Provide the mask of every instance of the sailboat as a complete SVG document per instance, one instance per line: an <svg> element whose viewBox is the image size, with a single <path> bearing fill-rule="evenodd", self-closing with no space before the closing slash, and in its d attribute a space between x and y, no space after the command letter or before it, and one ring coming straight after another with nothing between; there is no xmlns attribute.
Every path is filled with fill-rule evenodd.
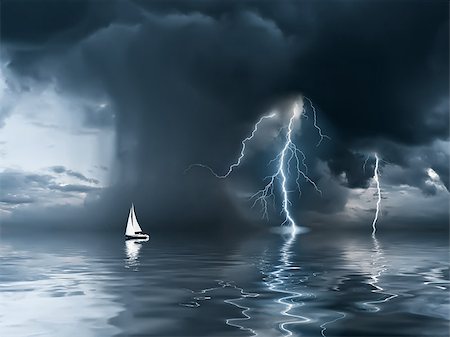
<svg viewBox="0 0 450 337"><path fill-rule="evenodd" d="M135 213L134 205L132 204L131 208L130 209L126 228L125 235L126 239L139 239L148 240L150 236L142 231L142 230L137 220Z"/></svg>

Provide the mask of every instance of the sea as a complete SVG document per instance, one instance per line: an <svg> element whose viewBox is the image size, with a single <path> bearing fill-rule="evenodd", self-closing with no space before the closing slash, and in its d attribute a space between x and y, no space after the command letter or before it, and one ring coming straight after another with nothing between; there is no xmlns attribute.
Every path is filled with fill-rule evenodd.
<svg viewBox="0 0 450 337"><path fill-rule="evenodd" d="M1 234L0 239L0 336L102 336L319 336L449 336L450 295L449 290L449 234L435 233L380 233L373 237L370 233L331 233L311 231L297 236L268 233L240 236L191 236L154 233L148 242L125 241L122 234L104 233Z"/></svg>

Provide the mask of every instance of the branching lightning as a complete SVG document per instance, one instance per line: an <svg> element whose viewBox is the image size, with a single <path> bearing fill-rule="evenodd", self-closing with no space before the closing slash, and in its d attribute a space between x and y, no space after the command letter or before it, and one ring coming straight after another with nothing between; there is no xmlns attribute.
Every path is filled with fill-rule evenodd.
<svg viewBox="0 0 450 337"><path fill-rule="evenodd" d="M237 160L229 166L228 170L225 174L221 175L216 173L211 167L206 165L197 163L198 164L191 164L184 172L190 171L189 170L194 167L200 167L208 169L214 176L220 179L226 178L232 173L233 169L239 166L241 162L245 155L246 143L252 139L253 139L255 135L258 130L259 125L266 119L270 119L275 117L277 113L273 113L266 115L262 116L259 120L255 125L250 135L244 139L241 143L242 145L240 154Z"/></svg>
<svg viewBox="0 0 450 337"><path fill-rule="evenodd" d="M310 104L311 108L313 112L313 122L314 126L318 131L318 133L320 137L319 142L315 145L318 147L322 142L325 138L329 140L331 140L331 138L329 136L322 133L322 129L318 126L317 121L317 115L316 110L312 102L308 97L304 96L304 97Z"/></svg>
<svg viewBox="0 0 450 337"><path fill-rule="evenodd" d="M288 177L290 174L290 163L295 158L295 165L297 173L296 182L297 188L300 194L301 192L299 180L302 177L313 186L318 193L323 194L314 181L307 176L307 166L305 162L306 156L292 141L292 135L295 121L301 116L299 103L295 102L292 108L292 112L287 129L286 136L286 140L282 149L274 159L269 164L274 161L278 161L277 171L272 175L265 178L269 180L265 187L254 194L249 198L254 200L253 207L260 201L263 211L263 217L268 218L268 205L267 200L275 197L274 192L274 184L277 178L281 181L282 207L282 212L285 215L285 219L281 225L289 224L291 228L291 235L297 234L298 228L288 208L292 203L289 198L288 181ZM299 155L303 156L301 161ZM303 165L304 170L300 169Z"/></svg>
<svg viewBox="0 0 450 337"><path fill-rule="evenodd" d="M285 217L282 225L289 225L293 236L298 233L298 227L290 212L289 208L292 204L289 196L292 191L289 190L291 173L291 165L293 161L296 173L295 179L296 189L301 195L301 188L300 179L302 178L311 185L322 196L322 192L314 181L308 175L308 168L306 162L306 156L297 146L293 141L293 134L295 131L295 123L302 117L308 120L303 104L303 99L302 97L294 102L290 110L291 114L289 120L288 125L280 128L279 135L286 133L284 144L280 152L270 161L268 165L277 162L277 168L275 173L264 178L268 183L260 190L253 194L249 199L253 201L252 208L258 203L261 203L263 218L268 218L268 202L271 198L275 203L275 182L280 182L280 191L282 199L281 212ZM241 163L244 157L247 143L252 140L257 132L260 125L264 120L276 117L277 113L272 113L267 115L262 116L254 126L253 130L250 135L243 140L240 154L236 161L230 165L226 173L221 175L217 173L209 166L202 164L193 164L188 167L185 172L189 171L192 167L200 167L208 169L214 176L220 179L227 178ZM313 115L313 125L317 129L320 139L316 146L319 146L324 139L332 139L323 133L317 122L317 115L316 110L310 99L305 97L310 104Z"/></svg>
<svg viewBox="0 0 450 337"><path fill-rule="evenodd" d="M367 163L370 158L370 156L367 156L363 164L363 168L364 174L366 171L366 169Z"/></svg>

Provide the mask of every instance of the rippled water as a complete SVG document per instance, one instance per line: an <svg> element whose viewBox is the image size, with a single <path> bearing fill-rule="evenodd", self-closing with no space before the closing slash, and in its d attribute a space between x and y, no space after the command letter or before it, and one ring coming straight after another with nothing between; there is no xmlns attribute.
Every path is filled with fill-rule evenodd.
<svg viewBox="0 0 450 337"><path fill-rule="evenodd" d="M146 243L126 242L119 236L53 235L49 237L3 236L0 241L1 272L0 277L0 336L269 336L449 336L449 251L447 235L381 235L375 238L365 235L308 233L292 238L269 234L248 239L175 239L156 234Z"/></svg>

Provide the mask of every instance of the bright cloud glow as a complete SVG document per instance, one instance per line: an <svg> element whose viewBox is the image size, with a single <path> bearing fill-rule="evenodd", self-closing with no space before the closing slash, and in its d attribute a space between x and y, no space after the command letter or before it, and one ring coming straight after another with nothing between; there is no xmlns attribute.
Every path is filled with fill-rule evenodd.
<svg viewBox="0 0 450 337"><path fill-rule="evenodd" d="M103 127L88 124L88 114L106 113L112 115L110 111L99 112L99 109L108 110L110 105L103 101L97 102L84 98L71 96L61 91L52 83L38 84L30 80L17 80L3 68L0 72L0 98L4 103L0 115L0 174L9 174L15 172L25 175L50 175L54 178L51 183L56 190L60 198L45 198L46 188L36 189L29 184L22 187L17 193L12 189L3 188L0 208L9 209L26 205L25 198L35 201L44 202L53 201L74 204L82 202L87 192L73 192L73 185L77 185L79 191L81 185L85 186L86 191L91 187L99 188L109 185L109 169L112 165L114 153L115 132L111 124ZM51 172L50 168L57 166L65 168L69 173ZM16 199L20 201L16 204L12 203Z"/></svg>

